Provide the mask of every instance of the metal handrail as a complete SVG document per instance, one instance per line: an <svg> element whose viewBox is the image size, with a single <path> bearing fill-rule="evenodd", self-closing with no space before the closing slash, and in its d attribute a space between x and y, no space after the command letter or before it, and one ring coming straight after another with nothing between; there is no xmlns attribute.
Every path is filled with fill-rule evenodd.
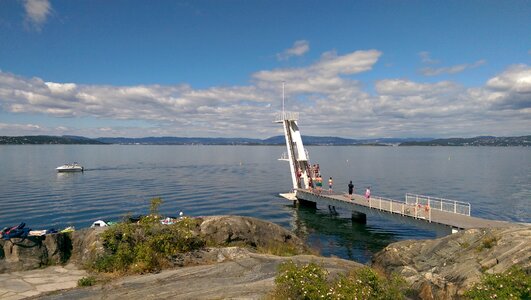
<svg viewBox="0 0 531 300"><path fill-rule="evenodd" d="M406 193L406 203L408 204L423 205L429 207L430 211L432 209L442 211L459 214L470 216L471 210L471 203L453 200L435 197L429 196Z"/></svg>
<svg viewBox="0 0 531 300"><path fill-rule="evenodd" d="M278 160L285 161L289 161L289 157L287 152L283 152Z"/></svg>
<svg viewBox="0 0 531 300"><path fill-rule="evenodd" d="M389 212L397 214L405 215L419 219L425 219L431 222L431 209L423 209L415 204L409 204L403 201L396 200L388 198L376 196L372 196L367 199L370 208L375 208L380 210Z"/></svg>

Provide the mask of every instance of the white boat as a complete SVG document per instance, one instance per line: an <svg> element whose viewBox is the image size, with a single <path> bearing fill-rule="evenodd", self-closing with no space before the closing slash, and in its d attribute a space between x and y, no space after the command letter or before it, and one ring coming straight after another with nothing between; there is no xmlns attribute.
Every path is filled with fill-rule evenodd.
<svg viewBox="0 0 531 300"><path fill-rule="evenodd" d="M75 162L71 164L65 164L56 168L57 172L83 172L84 170L83 166L80 165L76 162Z"/></svg>

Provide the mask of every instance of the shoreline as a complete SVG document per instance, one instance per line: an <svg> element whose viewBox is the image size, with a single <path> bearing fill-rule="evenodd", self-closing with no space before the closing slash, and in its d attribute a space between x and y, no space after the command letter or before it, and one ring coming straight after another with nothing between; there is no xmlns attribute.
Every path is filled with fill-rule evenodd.
<svg viewBox="0 0 531 300"><path fill-rule="evenodd" d="M54 292L50 299L65 299L81 297L88 299L97 299L133 293L143 298L142 289L163 295L178 295L177 285L193 280L195 272L200 272L206 290L186 290L199 298L204 298L220 293L221 286L238 287L230 290L226 297L238 296L238 292L248 295L262 295L273 288L273 280L276 275L276 269L281 261L292 259L309 262L317 260L327 264L333 262L331 269L336 270L339 265L355 268L363 266L357 262L338 258L309 255L285 256L256 253L253 247L241 245L242 241L250 245L264 243L271 239L293 234L277 225L254 218L234 216L205 217L210 224L205 224L205 231L223 244L229 236L240 245L235 247L208 248L182 256L179 260L181 264L157 274L131 275L117 278L105 284L87 288L76 288L66 291ZM479 279L484 272L498 272L508 269L513 262L531 270L531 226L516 224L508 228L500 229L471 229L441 238L425 240L409 240L392 243L376 254L370 265L386 273L397 272L406 278L418 293L424 292L442 299L452 299L441 297L446 294L457 295ZM83 260L93 255L89 250L94 250L101 246L97 238L98 233L104 232L103 228L79 230L77 242L73 232L72 254L66 266L80 278L88 275L78 268L83 265ZM258 264L261 270L265 270L260 280L252 281L253 276L247 275L251 281L244 284L237 280L238 276L234 275L230 280L210 285L214 280L208 273L225 274L229 269L239 274L256 274ZM44 269L40 268L28 271L12 271L17 277L27 273L27 278L37 278L39 273L45 273L49 270L69 275L69 271L59 271L62 267L58 264ZM0 295L6 296L6 282L14 282L16 278L6 273L0 273ZM54 285L43 279L34 279L50 288L72 287L72 279L69 286ZM269 237L265 237L263 232L270 232L273 227L279 232ZM28 296L32 294L19 285L19 294ZM141 283L142 288L130 289L131 282ZM253 292L242 289L246 285L258 288ZM466 278L452 281L448 278L459 278L464 274L468 274ZM21 299L9 294L10 299ZM40 299L46 295L38 294ZM287 240L294 240L294 235ZM242 269L242 265L249 266ZM40 290L47 289L41 286Z"/></svg>

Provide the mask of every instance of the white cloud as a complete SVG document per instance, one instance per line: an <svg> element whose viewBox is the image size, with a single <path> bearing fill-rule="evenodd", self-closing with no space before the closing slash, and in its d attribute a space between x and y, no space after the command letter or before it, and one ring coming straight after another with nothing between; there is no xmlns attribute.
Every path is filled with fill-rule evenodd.
<svg viewBox="0 0 531 300"><path fill-rule="evenodd" d="M479 60L471 64L463 64L446 67L432 68L434 67L425 67L421 69L421 73L426 76L437 76L443 74L453 74L460 73L468 69L473 69L485 64L487 62L484 60Z"/></svg>
<svg viewBox="0 0 531 300"><path fill-rule="evenodd" d="M418 95L426 95L437 94L445 92L455 88L456 84L448 81L444 81L436 83L419 83L403 79L385 79L376 81L375 88L379 95L409 96Z"/></svg>
<svg viewBox="0 0 531 300"><path fill-rule="evenodd" d="M487 81L486 87L492 90L491 95L493 96L489 99L492 104L502 108L513 108L520 109L531 108L531 67L523 64L515 65L510 67L500 74Z"/></svg>
<svg viewBox="0 0 531 300"><path fill-rule="evenodd" d="M32 28L38 30L40 30L50 14L52 10L50 2L47 0L24 0L25 18L26 24Z"/></svg>
<svg viewBox="0 0 531 300"><path fill-rule="evenodd" d="M428 76L436 76L444 74L453 74L460 73L466 70L476 68L485 64L487 60L479 60L475 62L468 64L461 64L452 66L442 67L434 67L430 66L424 67L420 69L421 74ZM426 65L436 65L441 62L438 60L432 59L430 53L426 51L422 51L418 53L422 63Z"/></svg>
<svg viewBox="0 0 531 300"><path fill-rule="evenodd" d="M308 52L310 48L309 47L309 42L305 40L299 40L295 42L291 48L287 49L282 52L277 54L277 59L280 60L287 60L292 57L295 56L301 56Z"/></svg>
<svg viewBox="0 0 531 300"><path fill-rule="evenodd" d="M378 60L382 52L375 50L367 50L365 51L356 51L345 55L339 56L334 52L330 52L324 53L319 61L305 68L294 68L269 70L256 72L253 76L258 86L264 89L274 89L280 82L285 81L289 86L290 93L309 93L332 92L348 85L355 85L355 83L340 77L343 75L351 75L371 70L373 66Z"/></svg>
<svg viewBox="0 0 531 300"><path fill-rule="evenodd" d="M18 135L22 131L36 132L35 131L35 130L39 130L42 128L38 125L34 124L18 124L0 123L0 129L5 135L9 135L9 132L13 131L14 132L16 131ZM7 134L5 133L8 132Z"/></svg>
<svg viewBox="0 0 531 300"><path fill-rule="evenodd" d="M519 93L531 93L531 68L526 65L522 64L520 65L515 65L510 67L499 75L494 77L487 81L487 87L499 90L512 91Z"/></svg>
<svg viewBox="0 0 531 300"><path fill-rule="evenodd" d="M0 71L0 110L13 116L44 115L51 118L94 119L103 121L90 127L76 128L69 126L49 126L22 121L17 124L0 124L3 133L12 131L13 135L28 134L75 134L89 136L213 136L266 137L281 134L281 128L271 122L280 105L281 81L286 81L287 105L289 110L299 111L305 135L332 135L350 137L389 136L469 136L482 134L503 135L529 134L531 126L531 67L526 65L512 66L488 80L484 86L468 88L452 81L425 83L405 79L389 78L376 81L372 94L366 91L364 85L352 76L371 70L382 54L376 50L365 50L341 55L331 52L323 54L320 60L303 68L291 68L259 71L252 75L253 83L247 86L232 86L195 89L188 84L119 86L48 82L38 78L28 78Z"/></svg>

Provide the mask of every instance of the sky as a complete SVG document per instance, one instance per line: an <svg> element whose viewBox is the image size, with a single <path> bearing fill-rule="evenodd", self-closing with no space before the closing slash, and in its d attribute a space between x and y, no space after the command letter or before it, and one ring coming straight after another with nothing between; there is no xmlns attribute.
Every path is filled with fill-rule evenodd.
<svg viewBox="0 0 531 300"><path fill-rule="evenodd" d="M286 110L298 112L301 132L306 135L356 138L395 137L429 137L518 136L531 134L531 1L465 1L394 1L232 0L192 1L78 0L0 0L0 135L79 135L89 137L143 137L150 136L267 138L282 133L282 127L273 122L281 107L284 81Z"/></svg>

